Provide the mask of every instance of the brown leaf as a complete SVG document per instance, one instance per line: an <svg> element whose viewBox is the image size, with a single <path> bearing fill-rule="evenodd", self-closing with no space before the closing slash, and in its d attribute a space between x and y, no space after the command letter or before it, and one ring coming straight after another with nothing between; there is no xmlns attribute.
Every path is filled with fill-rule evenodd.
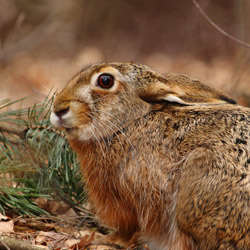
<svg viewBox="0 0 250 250"><path fill-rule="evenodd" d="M91 235L87 235L83 236L83 237L80 242L76 244L71 247L72 250L81 249L85 249L83 248L87 246L94 240L95 236L95 232L91 232L93 233Z"/></svg>
<svg viewBox="0 0 250 250"><path fill-rule="evenodd" d="M58 215L66 213L70 208L70 205L66 203L63 201L58 201L50 200L43 198L38 198L34 200L40 208L41 208L51 213L51 214Z"/></svg>
<svg viewBox="0 0 250 250"><path fill-rule="evenodd" d="M12 220L5 216L0 213L0 234L4 233L8 233L13 232L14 227L14 223L13 220Z"/></svg>
<svg viewBox="0 0 250 250"><path fill-rule="evenodd" d="M69 248L75 245L80 242L80 239L71 238L69 239L64 242L64 246L68 248Z"/></svg>
<svg viewBox="0 0 250 250"><path fill-rule="evenodd" d="M41 245L52 246L53 246L53 249L60 249L64 247L64 242L71 237L70 236L70 235L60 233L52 232L46 232L40 231L35 240L35 242Z"/></svg>

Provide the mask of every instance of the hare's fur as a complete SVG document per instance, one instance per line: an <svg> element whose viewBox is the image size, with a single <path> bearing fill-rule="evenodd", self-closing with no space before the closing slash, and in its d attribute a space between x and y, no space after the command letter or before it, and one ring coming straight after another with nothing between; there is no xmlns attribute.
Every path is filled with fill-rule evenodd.
<svg viewBox="0 0 250 250"><path fill-rule="evenodd" d="M107 242L142 245L146 243L152 244L150 249L243 249L250 249L250 110L238 105L227 95L185 75L171 73L162 75L143 65L113 63L88 66L75 76L56 97L51 118L54 125L67 131L70 144L78 153L83 173L89 192L89 199L101 221L116 230L116 234L107 238ZM113 74L115 81L111 89L103 89L96 84L99 75L104 73Z"/></svg>

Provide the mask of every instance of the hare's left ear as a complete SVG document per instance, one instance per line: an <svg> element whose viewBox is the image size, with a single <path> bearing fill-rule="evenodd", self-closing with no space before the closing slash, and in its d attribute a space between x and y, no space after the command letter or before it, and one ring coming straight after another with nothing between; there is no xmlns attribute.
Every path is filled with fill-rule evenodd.
<svg viewBox="0 0 250 250"><path fill-rule="evenodd" d="M159 77L157 81L152 84L148 84L145 89L141 89L139 94L141 98L148 102L166 101L171 102L178 103L184 105L191 105L189 106L204 104L223 104L227 103L236 104L236 103L231 97L220 91L206 85L201 82L190 77L185 75L180 74L168 73L163 77Z"/></svg>

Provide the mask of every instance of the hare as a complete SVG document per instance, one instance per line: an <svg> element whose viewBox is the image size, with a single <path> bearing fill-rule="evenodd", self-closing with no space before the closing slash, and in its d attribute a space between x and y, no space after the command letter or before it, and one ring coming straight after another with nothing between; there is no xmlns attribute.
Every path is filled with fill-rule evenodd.
<svg viewBox="0 0 250 250"><path fill-rule="evenodd" d="M69 141L72 147L78 154L81 163L81 167L88 189L89 199L101 221L116 230L115 234L106 236L106 242L119 244L125 247L135 243L140 249L146 243L151 250L238 249L250 250L250 109L238 106L234 100L225 94L185 75L172 73L160 74L146 66L129 63L104 63L84 67L66 86L56 97L52 108L51 121L54 126L60 129L65 129Z"/></svg>

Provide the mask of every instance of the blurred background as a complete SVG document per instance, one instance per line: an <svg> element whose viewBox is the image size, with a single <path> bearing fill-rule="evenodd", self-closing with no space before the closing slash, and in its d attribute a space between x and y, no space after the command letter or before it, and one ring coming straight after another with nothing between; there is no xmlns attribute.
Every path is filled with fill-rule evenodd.
<svg viewBox="0 0 250 250"><path fill-rule="evenodd" d="M29 96L24 105L29 105L43 100L50 90L61 89L68 80L81 69L84 65L97 62L108 62L117 61L143 63L161 72L173 71L189 74L227 92L243 105L250 106L250 49L241 46L220 33L206 21L192 1L159 0L155 1L145 0L50 0L0 0L0 99L10 98L14 100L25 96ZM250 43L250 0L199 0L199 4L217 25L227 32L244 41Z"/></svg>
<svg viewBox="0 0 250 250"><path fill-rule="evenodd" d="M53 234L46 244L51 247L52 242L64 244L64 235L76 235L80 221L81 225L102 230L85 208L88 208L85 189L76 156L62 135L49 128L49 112L46 112L49 101L44 101L49 92L60 90L84 65L99 62L132 62L145 64L161 72L180 72L188 74L224 91L230 95L241 104L250 107L250 49L242 46L219 32L206 20L192 0L49 0L0 0L0 205L0 214L5 213L15 219L14 228L16 238L28 239L39 244L38 237L41 231L57 231L57 237ZM225 31L243 41L250 43L250 0L197 0L201 7L215 23ZM37 108L15 111L15 109L27 107L39 102L45 103ZM20 215L43 215L47 219L35 220ZM5 99L9 98L13 101L24 97L29 97L12 105ZM77 233L80 242L83 235ZM51 226L51 222L56 225L55 229ZM63 249L58 246L52 249Z"/></svg>

